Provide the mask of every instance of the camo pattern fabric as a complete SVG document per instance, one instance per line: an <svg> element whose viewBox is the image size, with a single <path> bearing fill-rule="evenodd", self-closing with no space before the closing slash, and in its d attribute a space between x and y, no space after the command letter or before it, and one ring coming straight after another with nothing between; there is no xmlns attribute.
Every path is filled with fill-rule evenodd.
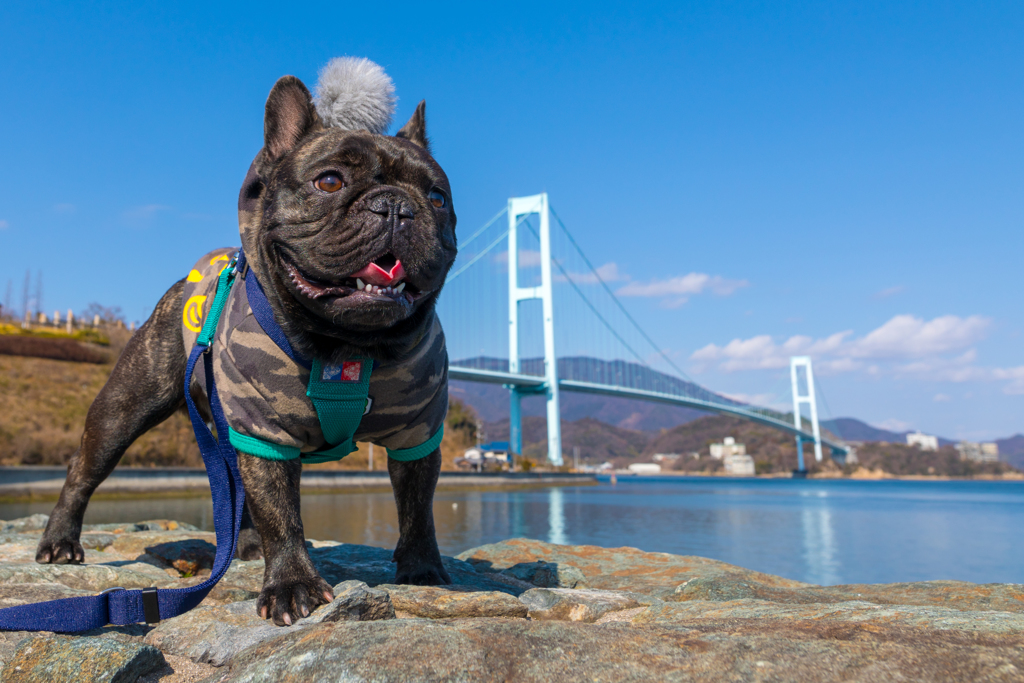
<svg viewBox="0 0 1024 683"><path fill-rule="evenodd" d="M214 377L228 424L239 433L283 446L297 447L305 454L334 444L326 444L314 406L306 394L310 371L291 360L263 331L249 307L244 280L237 276L213 341ZM426 334L403 360L374 363L369 386L370 411L362 418L354 440L368 442L391 449L404 449L419 446L440 430L447 412L447 353L443 331L435 314ZM214 250L200 260L186 278L182 327L186 353L191 351L214 300L218 277L238 247ZM197 371L192 380L205 393L204 373Z"/></svg>

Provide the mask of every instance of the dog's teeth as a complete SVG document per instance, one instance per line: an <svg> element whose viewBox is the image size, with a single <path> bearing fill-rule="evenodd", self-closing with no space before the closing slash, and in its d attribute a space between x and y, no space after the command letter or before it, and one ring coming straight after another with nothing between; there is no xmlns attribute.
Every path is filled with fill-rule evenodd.
<svg viewBox="0 0 1024 683"><path fill-rule="evenodd" d="M407 283L403 282L402 283L398 285L394 290L398 293L402 293Z"/></svg>
<svg viewBox="0 0 1024 683"><path fill-rule="evenodd" d="M364 287L364 282L359 278L357 278L356 281L357 286L356 289L363 289Z"/></svg>
<svg viewBox="0 0 1024 683"><path fill-rule="evenodd" d="M364 289L368 292L372 292L373 286L372 284L366 284Z"/></svg>

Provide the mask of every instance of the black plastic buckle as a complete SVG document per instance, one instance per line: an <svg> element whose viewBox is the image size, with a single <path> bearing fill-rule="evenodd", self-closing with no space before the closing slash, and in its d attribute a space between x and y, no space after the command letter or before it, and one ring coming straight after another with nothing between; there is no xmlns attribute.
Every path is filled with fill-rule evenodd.
<svg viewBox="0 0 1024 683"><path fill-rule="evenodd" d="M155 624L159 623L161 619L158 598L158 590L155 586L142 589L142 598L144 617L146 624Z"/></svg>

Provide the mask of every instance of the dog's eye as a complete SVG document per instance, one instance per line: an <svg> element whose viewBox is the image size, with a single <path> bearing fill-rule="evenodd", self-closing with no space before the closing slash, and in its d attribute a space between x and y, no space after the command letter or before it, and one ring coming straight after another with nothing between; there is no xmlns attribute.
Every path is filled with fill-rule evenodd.
<svg viewBox="0 0 1024 683"><path fill-rule="evenodd" d="M428 197L432 205L436 208L443 208L446 204L446 199L444 195L440 192L435 190L429 193Z"/></svg>
<svg viewBox="0 0 1024 683"><path fill-rule="evenodd" d="M314 183L315 187L320 190L325 192L332 193L342 189L344 184L340 177L332 173L328 173L319 177Z"/></svg>

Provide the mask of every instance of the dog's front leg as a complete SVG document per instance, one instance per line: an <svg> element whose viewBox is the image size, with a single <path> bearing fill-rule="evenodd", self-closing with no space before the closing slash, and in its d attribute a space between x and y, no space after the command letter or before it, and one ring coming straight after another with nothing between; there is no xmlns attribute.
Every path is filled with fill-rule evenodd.
<svg viewBox="0 0 1024 683"><path fill-rule="evenodd" d="M450 584L451 580L443 565L437 543L432 511L433 497L441 466L441 451L437 449L427 457L405 463L388 458L388 468L398 509L400 537L392 559L397 563L396 584L431 585Z"/></svg>
<svg viewBox="0 0 1024 683"><path fill-rule="evenodd" d="M257 604L257 612L264 618L270 618L278 625L290 625L299 618L306 616L318 606L334 600L332 588L319 575L313 565L306 548L300 510L300 488L301 464L299 460L280 461L263 459L240 453L239 464L245 488L248 507L261 540L265 564L264 582Z"/></svg>

